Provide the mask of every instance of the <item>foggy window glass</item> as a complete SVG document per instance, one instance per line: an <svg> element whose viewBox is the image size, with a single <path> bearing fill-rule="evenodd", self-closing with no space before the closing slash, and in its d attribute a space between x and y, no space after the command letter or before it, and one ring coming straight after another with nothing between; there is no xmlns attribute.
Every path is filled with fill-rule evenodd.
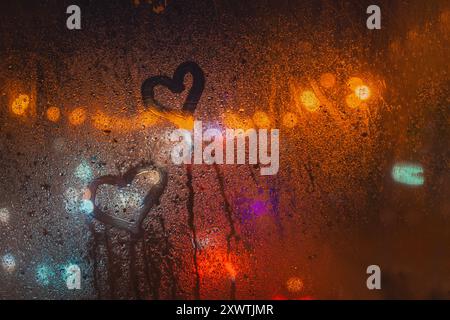
<svg viewBox="0 0 450 320"><path fill-rule="evenodd" d="M66 24L68 3L57 1L25 3L15 1L0 4L0 299L409 299L450 298L449 243L450 239L449 118L449 55L450 7L447 1L377 1L382 9L381 30L368 30L366 5L359 1L168 1L135 1L81 2L81 29L69 30ZM382 273L382 290L368 290L366 284L368 266L379 265ZM230 128L237 135L227 140Z"/></svg>

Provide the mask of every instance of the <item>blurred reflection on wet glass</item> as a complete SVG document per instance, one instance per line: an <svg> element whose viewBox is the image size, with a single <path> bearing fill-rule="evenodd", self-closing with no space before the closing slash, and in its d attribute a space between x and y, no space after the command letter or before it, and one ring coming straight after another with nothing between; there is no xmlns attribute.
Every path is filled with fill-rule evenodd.
<svg viewBox="0 0 450 320"><path fill-rule="evenodd" d="M449 55L450 7L447 1L378 1L382 11L382 30L366 29L366 7L358 1L343 2L331 1L180 1L174 0L167 3L138 1L82 2L82 30L67 31L64 21L67 4L60 1L0 4L0 158L0 298L101 299L195 299L450 298L449 103ZM262 176L260 164L222 165L176 165L172 163L170 133L177 128L189 128L196 119L207 128L280 129L280 167L277 175ZM172 93L167 85L155 87L156 100L169 110L153 108L142 101L141 84L151 76L170 76L185 61L195 61L205 74L205 86L193 115L181 110L188 92ZM92 196L92 183L109 176L122 177L147 162L160 170L101 185ZM382 290L366 289L366 267L377 264L382 270ZM78 266L81 273L81 290L70 290L66 283ZM167 181L157 198L148 192L159 184L158 172L167 172ZM191 89L196 76L188 72L183 84ZM140 228L118 228L118 218ZM147 203L152 203L145 215L140 214ZM99 220L96 207L105 212Z"/></svg>

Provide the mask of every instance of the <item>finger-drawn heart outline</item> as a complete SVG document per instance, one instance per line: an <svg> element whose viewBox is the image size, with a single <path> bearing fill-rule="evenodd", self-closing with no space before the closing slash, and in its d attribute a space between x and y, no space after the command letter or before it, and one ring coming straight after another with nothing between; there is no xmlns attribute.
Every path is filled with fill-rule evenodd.
<svg viewBox="0 0 450 320"><path fill-rule="evenodd" d="M94 206L93 215L98 221L115 227L119 229L126 230L136 235L141 234L141 226L143 221L153 207L159 204L159 200L165 189L167 184L167 172L161 168L156 167L152 164L147 164L132 168L122 175L115 176L113 175L107 175L96 178L88 186L90 193L90 200ZM103 211L100 207L96 205L96 196L97 190L100 185L110 185L122 188L130 185L132 182L138 175L155 169L159 175L159 179L158 183L152 186L144 198L142 206L137 209L139 213L133 212L133 220L128 220L117 217Z"/></svg>
<svg viewBox="0 0 450 320"><path fill-rule="evenodd" d="M166 112L171 111L156 100L154 91L155 87L159 85L167 87L172 93L181 93L185 90L184 79L189 72L193 78L193 82L182 108L183 111L188 113L193 114L195 110L203 92L205 84L205 77L203 71L198 64L192 61L188 61L179 65L175 71L172 78L165 76L154 76L149 78L144 81L141 87L141 93L145 106L154 106L162 112Z"/></svg>

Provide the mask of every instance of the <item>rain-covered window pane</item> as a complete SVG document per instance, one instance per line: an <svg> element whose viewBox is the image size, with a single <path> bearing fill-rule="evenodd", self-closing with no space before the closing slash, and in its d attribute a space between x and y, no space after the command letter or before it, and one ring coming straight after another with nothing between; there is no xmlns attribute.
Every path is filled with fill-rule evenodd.
<svg viewBox="0 0 450 320"><path fill-rule="evenodd" d="M366 1L242 1L238 0L194 1L78 1L80 23L77 27L77 10L67 12L68 1L1 1L0 12L0 299L293 299L450 298L449 64L450 4L444 0L376 1L381 9L381 29L369 29ZM381 273L381 289L369 288L370 266L378 266Z"/></svg>

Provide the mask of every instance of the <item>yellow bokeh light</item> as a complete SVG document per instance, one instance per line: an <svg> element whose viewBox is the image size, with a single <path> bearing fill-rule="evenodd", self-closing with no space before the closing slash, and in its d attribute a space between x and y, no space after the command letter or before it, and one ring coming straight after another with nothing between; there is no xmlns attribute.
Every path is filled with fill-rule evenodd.
<svg viewBox="0 0 450 320"><path fill-rule="evenodd" d="M301 95L301 101L304 106L310 111L314 111L320 106L320 102L318 98L316 96L313 91L307 90L308 91L304 91Z"/></svg>
<svg viewBox="0 0 450 320"><path fill-rule="evenodd" d="M365 85L361 85L356 87L354 92L356 97L360 99L361 100L367 100L370 96L370 88Z"/></svg>
<svg viewBox="0 0 450 320"><path fill-rule="evenodd" d="M298 122L297 115L291 112L287 112L283 117L282 122L284 126L288 128L292 128L296 126Z"/></svg>
<svg viewBox="0 0 450 320"><path fill-rule="evenodd" d="M287 286L288 291L295 293L302 291L304 286L303 282L300 278L296 277L292 277L288 279L286 283L286 288Z"/></svg>
<svg viewBox="0 0 450 320"><path fill-rule="evenodd" d="M336 81L336 80L335 76L331 73L325 73L320 76L320 84L325 88L330 88L334 86Z"/></svg>
<svg viewBox="0 0 450 320"><path fill-rule="evenodd" d="M79 108L75 108L70 114L69 117L69 121L72 125L76 126L80 125L84 123L86 119L86 111L84 108L80 107L77 107Z"/></svg>
<svg viewBox="0 0 450 320"><path fill-rule="evenodd" d="M47 119L50 121L54 122L58 122L60 118L60 109L56 107L51 107L46 110Z"/></svg>
<svg viewBox="0 0 450 320"><path fill-rule="evenodd" d="M20 94L13 102L11 106L11 110L14 114L19 115L24 115L29 106L30 100L29 96L25 94Z"/></svg>
<svg viewBox="0 0 450 320"><path fill-rule="evenodd" d="M346 97L346 102L348 106L352 108L356 108L360 106L362 102L354 93L350 94Z"/></svg>
<svg viewBox="0 0 450 320"><path fill-rule="evenodd" d="M358 77L352 77L348 80L347 84L349 88L353 91L356 90L357 87L364 85L364 83L362 79Z"/></svg>
<svg viewBox="0 0 450 320"><path fill-rule="evenodd" d="M260 128L270 128L271 124L271 121L269 117L265 112L261 111L256 111L258 112L255 112L252 118L256 126Z"/></svg>

